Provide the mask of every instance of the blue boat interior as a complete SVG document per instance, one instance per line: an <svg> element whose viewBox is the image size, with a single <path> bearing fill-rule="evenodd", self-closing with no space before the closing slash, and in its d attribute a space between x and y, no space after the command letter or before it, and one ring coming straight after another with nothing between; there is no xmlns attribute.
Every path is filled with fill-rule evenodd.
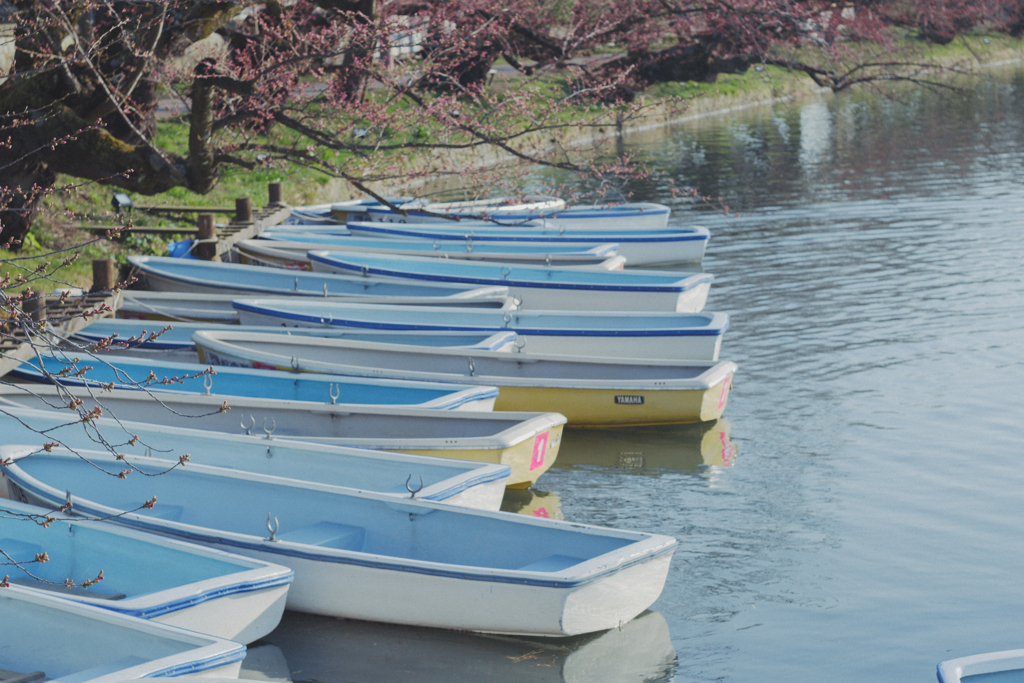
<svg viewBox="0 0 1024 683"><path fill-rule="evenodd" d="M708 282L714 277L710 274L664 273L637 271L610 271L599 269L561 268L458 260L454 262L450 260L422 257L382 257L362 253L310 251L308 255L311 259L358 274L367 268L371 274L418 277L441 281L471 281L478 284L494 285L567 284L609 288L613 290L641 287L663 288L670 291L682 291L696 282Z"/></svg>
<svg viewBox="0 0 1024 683"><path fill-rule="evenodd" d="M76 583L95 578L102 570L104 579L86 589L72 589L84 596L114 600L136 597L174 588L184 584L222 577L250 570L253 566L198 555L105 531L98 522L57 520L46 528L36 523L0 517L0 548L25 568L10 566L3 568L11 582L39 588L38 584L25 570L46 581L62 585L68 578ZM39 553L47 553L48 562L30 564ZM46 512L40 508L32 512Z"/></svg>
<svg viewBox="0 0 1024 683"><path fill-rule="evenodd" d="M217 366L212 375L194 376L209 369L209 365L182 363L160 363L148 359L112 358L108 361L98 357L81 359L77 368L91 368L78 377L66 377L61 380L66 385L106 384L113 383L121 388L140 388L132 382L143 383L152 371L157 379L145 385L150 389L205 394L209 384L209 393L218 395L331 403L332 394L337 394L337 402L370 405L417 405L450 396L457 392L474 389L462 386L407 382L369 381L326 375L245 369ZM20 376L41 381L45 378L32 364L26 363L13 371ZM62 357L44 357L44 366L52 373L57 373L68 364Z"/></svg>
<svg viewBox="0 0 1024 683"><path fill-rule="evenodd" d="M186 468L141 481L135 474L123 480L112 477L75 458L53 454L39 454L17 462L26 474L60 491L70 490L72 495L111 507L134 510L154 494L158 500L154 508L142 515L267 539L267 513L279 519L278 539L328 549L354 551L398 559L406 559L482 568L554 572L631 544L644 535L568 526L534 525L520 517L463 511L457 508L434 509L399 500L387 500L315 490L294 485L221 476Z"/></svg>
<svg viewBox="0 0 1024 683"><path fill-rule="evenodd" d="M83 616L52 605L29 602L0 589L0 610L3 626L3 645L0 649L0 668L27 674L41 669L46 677L74 683L90 679L149 661L185 653L203 644L202 636L184 637L165 636L137 630L135 621L111 622ZM186 656L181 663L189 661Z"/></svg>

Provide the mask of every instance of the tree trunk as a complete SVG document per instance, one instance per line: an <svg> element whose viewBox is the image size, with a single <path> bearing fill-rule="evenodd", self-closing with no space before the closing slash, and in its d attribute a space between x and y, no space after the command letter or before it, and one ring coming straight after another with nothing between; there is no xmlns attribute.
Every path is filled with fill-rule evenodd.
<svg viewBox="0 0 1024 683"><path fill-rule="evenodd" d="M48 164L38 161L25 161L12 167L5 168L0 175L0 246L17 251L21 250L22 242L28 232L33 218L46 195L56 185L57 175Z"/></svg>

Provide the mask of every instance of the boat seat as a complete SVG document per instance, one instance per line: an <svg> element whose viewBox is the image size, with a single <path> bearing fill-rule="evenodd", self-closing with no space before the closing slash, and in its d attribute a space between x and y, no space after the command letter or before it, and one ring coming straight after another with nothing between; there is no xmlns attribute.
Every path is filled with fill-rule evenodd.
<svg viewBox="0 0 1024 683"><path fill-rule="evenodd" d="M32 543L11 538L4 538L0 540L0 547L14 562L23 563L34 561L36 555L43 552L43 547ZM7 558L0 558L1 562Z"/></svg>
<svg viewBox="0 0 1024 683"><path fill-rule="evenodd" d="M553 572L562 570L585 561L583 558L555 554L520 567L517 569L523 571Z"/></svg>
<svg viewBox="0 0 1024 683"><path fill-rule="evenodd" d="M365 543L365 528L323 521L315 524L284 533L280 533L276 536L279 540L342 550L360 551Z"/></svg>

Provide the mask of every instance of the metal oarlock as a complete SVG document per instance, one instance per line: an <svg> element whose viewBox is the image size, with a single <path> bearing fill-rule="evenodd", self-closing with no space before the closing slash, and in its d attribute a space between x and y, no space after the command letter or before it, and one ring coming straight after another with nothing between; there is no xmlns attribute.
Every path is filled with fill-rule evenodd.
<svg viewBox="0 0 1024 683"><path fill-rule="evenodd" d="M266 540L272 542L277 542L276 535L279 529L279 522L277 517L272 515L269 511L268 513L266 524L270 535ZM273 519L273 525L271 525L271 519Z"/></svg>
<svg viewBox="0 0 1024 683"><path fill-rule="evenodd" d="M272 418L272 424L269 430L266 425L266 417L265 419L262 428L265 433L268 440L271 439L273 433L276 428L276 420Z"/></svg>
<svg viewBox="0 0 1024 683"><path fill-rule="evenodd" d="M329 386L330 405L331 404L333 405L337 403L337 400L340 396L340 386L332 382Z"/></svg>
<svg viewBox="0 0 1024 683"><path fill-rule="evenodd" d="M203 378L203 384L205 392L205 395L210 395L213 384L212 374L207 373Z"/></svg>
<svg viewBox="0 0 1024 683"><path fill-rule="evenodd" d="M469 374L471 377L475 375L475 367L473 358L469 358L468 360L469 370Z"/></svg>
<svg viewBox="0 0 1024 683"><path fill-rule="evenodd" d="M420 484L419 488L415 489L411 488L409 484L413 476L410 474L405 484L406 489L411 493L410 498L415 498L415 495L421 491L424 487L424 481L422 475L419 476Z"/></svg>
<svg viewBox="0 0 1024 683"><path fill-rule="evenodd" d="M244 416L241 418L240 425L245 431L245 435L251 435L252 431L251 430L255 427L256 421L253 415L250 414L251 425L247 426L244 423Z"/></svg>

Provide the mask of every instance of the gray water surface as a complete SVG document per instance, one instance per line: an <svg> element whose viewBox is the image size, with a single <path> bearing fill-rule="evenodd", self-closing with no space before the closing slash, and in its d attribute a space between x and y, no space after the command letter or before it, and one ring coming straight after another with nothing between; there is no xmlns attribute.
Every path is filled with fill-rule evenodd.
<svg viewBox="0 0 1024 683"><path fill-rule="evenodd" d="M937 661L1024 645L1024 71L988 73L963 93L904 90L896 100L857 93L737 113L626 142L626 146L664 174L633 185L635 198L670 203L675 224L701 223L713 231L704 268L717 276L707 308L733 314L721 355L740 364L726 419L713 425L566 434L561 459L539 483L538 501L520 493L509 509L557 515L576 521L669 534L680 541L663 595L635 628L560 645L292 616L267 640L280 646L296 680L341 681L392 680L391 668L408 680L520 681L933 681ZM728 218L718 208L671 199L668 181L717 197L742 215ZM316 633L319 647L302 647Z"/></svg>

